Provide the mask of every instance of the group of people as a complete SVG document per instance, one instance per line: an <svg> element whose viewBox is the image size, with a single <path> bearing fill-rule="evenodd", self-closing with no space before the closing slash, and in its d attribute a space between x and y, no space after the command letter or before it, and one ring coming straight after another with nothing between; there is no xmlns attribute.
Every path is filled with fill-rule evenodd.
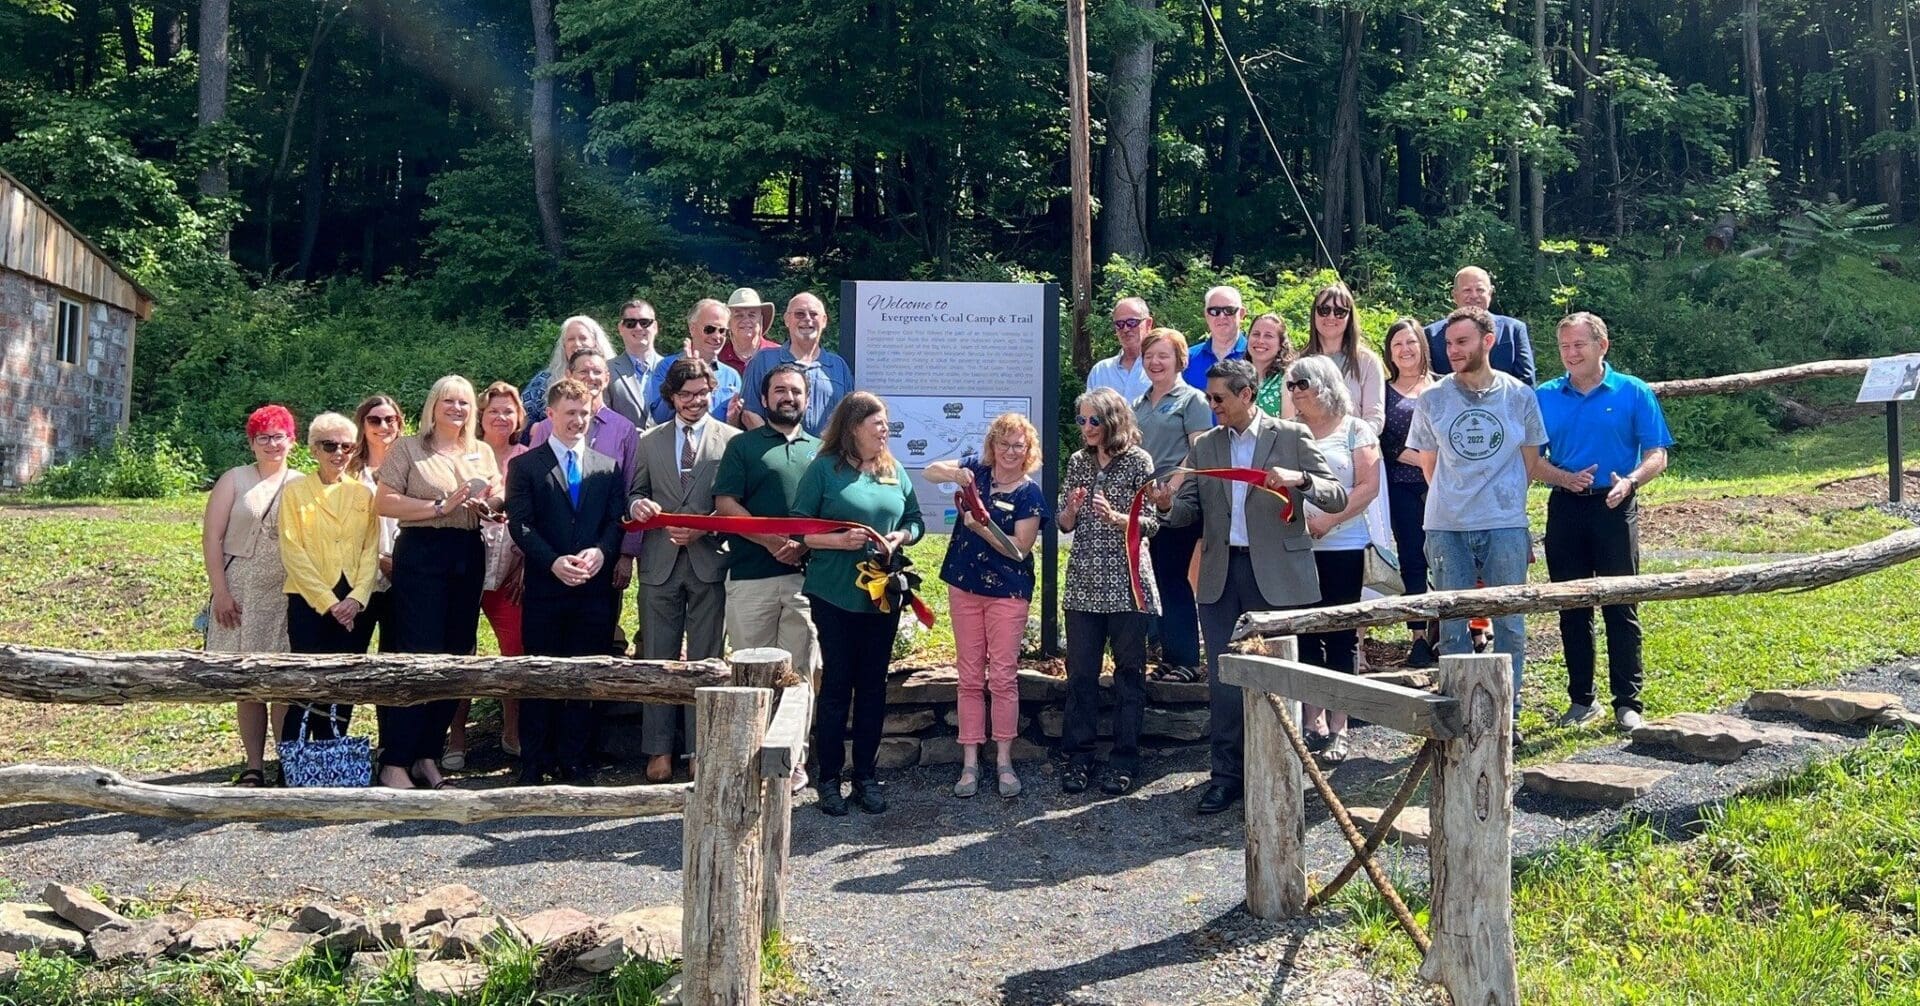
<svg viewBox="0 0 1920 1006"><path fill-rule="evenodd" d="M683 353L657 354L655 307L638 299L620 309L621 352L587 315L564 321L548 365L519 388L446 376L432 388L411 436L393 398L372 396L350 418L326 412L307 428L317 472L304 478L285 463L297 431L287 409L266 405L247 420L256 463L226 472L209 498L204 544L213 598L209 649L364 652L378 624L384 652L469 654L484 612L505 654L623 654L618 618L630 586L640 615L635 655L663 659L720 657L727 648L780 646L818 683L811 749L821 809L832 815L886 809L875 769L893 641L912 589L901 551L926 533L912 478L891 452L888 411L821 342L828 320L821 299L803 292L785 306L786 344L770 341L774 307L748 288L691 307ZM1035 478L1046 446L1026 415L995 417L975 453L926 466L925 479L969 488L942 565L956 650L961 798L979 792L989 738L1001 797L1022 792L1011 756L1019 721L1016 671L1035 584L1033 545L1047 519L1072 536L1062 598L1068 646L1061 789L1126 794L1137 781L1147 673L1210 684L1211 775L1197 809L1224 811L1242 795L1241 698L1217 681L1218 658L1243 612L1357 602L1384 558L1409 592L1524 582L1532 551L1524 504L1531 480L1551 485L1545 553L1552 579L1633 573L1637 566L1635 491L1663 470L1671 438L1650 389L1609 366L1606 323L1576 312L1555 329L1566 374L1537 387L1525 323L1492 313L1489 275L1471 266L1455 276L1455 311L1428 326L1404 317L1387 329L1384 359L1363 343L1352 291L1337 282L1316 292L1302 348L1274 313L1248 320L1240 291L1222 286L1206 293L1207 336L1192 345L1132 296L1112 309L1119 353L1094 365L1075 407L1080 448L1064 462L1060 495L1049 501ZM585 701L503 700L502 746L519 757L521 783L592 781L597 714ZM379 709L380 785L437 787L464 762L466 709L439 702ZM1604 608L1615 717L1627 729L1640 723L1640 630L1632 605ZM640 727L648 779L664 782L696 745L690 707L646 706ZM1597 719L1592 612L1562 613L1572 725ZM676 517L816 517L842 525L813 533L715 532ZM1303 636L1302 660L1351 673L1363 668L1359 633L1347 630ZM1414 666L1472 649L1465 621L1412 625ZM1320 757L1331 764L1348 756L1347 715L1308 708L1305 723ZM242 703L243 785L262 785L266 708ZM350 707L291 704L279 734L343 732ZM1512 659L1517 707L1525 643L1520 616L1494 619L1494 645ZM1098 764L1099 680L1112 659L1112 754ZM1252 478L1208 477L1219 469L1258 470Z"/></svg>
<svg viewBox="0 0 1920 1006"><path fill-rule="evenodd" d="M1533 351L1526 323L1491 311L1493 284L1486 270L1468 266L1454 276L1454 311L1428 325L1403 317L1388 325L1384 359L1362 343L1354 294L1337 281L1315 292L1303 347L1290 344L1286 319L1265 313L1249 321L1241 293L1225 285L1205 295L1206 337L1190 347L1179 332L1157 326L1144 300L1124 297L1111 312L1120 353L1094 364L1077 418L1086 447L1067 466L1060 527L1097 518L1091 533L1076 531L1065 591L1068 625L1067 789L1084 789L1092 772L1091 727L1103 649L1112 654L1115 697L1114 751L1100 783L1115 794L1131 786L1150 640L1158 639L1161 675L1210 682L1211 778L1198 804L1202 814L1224 811L1243 793L1241 696L1216 680L1237 617L1249 611L1350 604L1397 566L1397 587L1411 593L1524 583L1533 553L1525 506L1531 481L1550 486L1544 553L1553 581L1638 572L1636 491L1665 470L1672 437L1650 387L1605 362L1611 339L1604 320L1587 312L1570 313L1555 328L1564 374L1536 386ZM1642 724L1641 632L1634 605L1603 607L1614 720L1627 731ZM1587 725L1598 719L1592 610L1571 608L1559 616L1570 698L1561 725ZM1124 595L1124 543L1107 530L1124 526L1125 504L1143 488L1154 510L1139 523L1150 543L1139 565L1152 587L1137 604ZM1473 652L1467 620L1412 624L1412 666L1433 666L1439 654ZM1364 667L1360 634L1342 629L1300 638L1302 661L1351 673ZM1350 753L1344 712L1307 707L1305 728L1320 760L1336 764ZM1510 657L1517 713L1526 650L1522 615L1494 617L1492 646ZM1260 469L1263 484L1204 476L1217 469Z"/></svg>

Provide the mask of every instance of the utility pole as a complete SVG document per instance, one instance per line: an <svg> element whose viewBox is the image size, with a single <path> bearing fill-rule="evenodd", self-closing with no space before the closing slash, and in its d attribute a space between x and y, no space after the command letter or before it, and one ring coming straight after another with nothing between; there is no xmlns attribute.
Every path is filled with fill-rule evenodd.
<svg viewBox="0 0 1920 1006"><path fill-rule="evenodd" d="M1088 110L1086 20L1085 0L1067 0L1067 26L1070 115L1070 169L1072 192L1072 290L1073 306L1072 363L1077 373L1085 374L1093 364L1087 322L1091 309L1092 250L1091 241L1089 114Z"/></svg>

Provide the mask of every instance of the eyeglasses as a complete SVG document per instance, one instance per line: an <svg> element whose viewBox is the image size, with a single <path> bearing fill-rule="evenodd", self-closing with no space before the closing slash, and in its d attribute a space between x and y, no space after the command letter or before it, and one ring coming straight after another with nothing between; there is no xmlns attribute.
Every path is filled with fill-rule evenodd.
<svg viewBox="0 0 1920 1006"><path fill-rule="evenodd" d="M621 328L636 329L641 329L650 328L655 324L656 318L621 318L620 323Z"/></svg>
<svg viewBox="0 0 1920 1006"><path fill-rule="evenodd" d="M711 389L702 389L698 390L683 390L675 392L673 397L678 400L691 401L703 398L711 397L712 393Z"/></svg>
<svg viewBox="0 0 1920 1006"><path fill-rule="evenodd" d="M394 416L368 415L365 419L365 423L377 426L384 427L393 426L397 427L400 423L400 417Z"/></svg>
<svg viewBox="0 0 1920 1006"><path fill-rule="evenodd" d="M1243 311L1243 308L1238 306L1210 306L1205 309L1208 316L1215 317L1228 317L1237 315Z"/></svg>
<svg viewBox="0 0 1920 1006"><path fill-rule="evenodd" d="M323 439L315 441L313 446L320 451L329 454L344 452L349 450L355 445L351 442L346 442Z"/></svg>
<svg viewBox="0 0 1920 1006"><path fill-rule="evenodd" d="M1351 312L1349 308L1328 304L1322 304L1315 307L1315 314L1321 317L1340 318L1350 317Z"/></svg>
<svg viewBox="0 0 1920 1006"><path fill-rule="evenodd" d="M1075 418L1078 426L1085 427L1099 427L1103 425L1103 419L1099 416L1079 416Z"/></svg>
<svg viewBox="0 0 1920 1006"><path fill-rule="evenodd" d="M1122 319L1113 319L1113 327L1118 331L1130 331L1140 326L1147 319L1139 318L1126 318Z"/></svg>
<svg viewBox="0 0 1920 1006"><path fill-rule="evenodd" d="M705 335L711 336L717 334L724 333L728 330L725 326L705 325L702 330Z"/></svg>
<svg viewBox="0 0 1920 1006"><path fill-rule="evenodd" d="M251 438L253 443L265 446L275 446L287 443L292 439L283 433L262 433Z"/></svg>
<svg viewBox="0 0 1920 1006"><path fill-rule="evenodd" d="M1298 380L1288 380L1284 382L1285 389L1291 391L1306 391L1313 387L1311 380L1300 379Z"/></svg>

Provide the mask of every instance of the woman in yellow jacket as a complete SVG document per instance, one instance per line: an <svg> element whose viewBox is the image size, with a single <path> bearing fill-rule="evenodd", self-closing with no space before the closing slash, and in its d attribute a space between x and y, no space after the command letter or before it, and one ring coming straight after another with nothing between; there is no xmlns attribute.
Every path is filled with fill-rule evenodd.
<svg viewBox="0 0 1920 1006"><path fill-rule="evenodd" d="M288 637L293 653L365 653L374 625L365 608L377 585L380 533L372 491L358 479L343 477L358 431L350 418L331 412L316 416L310 424L308 446L317 464L316 476L289 484L281 504L279 528L286 579ZM337 721L328 719L325 708L310 703L290 705L281 728L281 740L297 738L302 716L308 716L309 738L318 740L344 735L353 707L342 705Z"/></svg>

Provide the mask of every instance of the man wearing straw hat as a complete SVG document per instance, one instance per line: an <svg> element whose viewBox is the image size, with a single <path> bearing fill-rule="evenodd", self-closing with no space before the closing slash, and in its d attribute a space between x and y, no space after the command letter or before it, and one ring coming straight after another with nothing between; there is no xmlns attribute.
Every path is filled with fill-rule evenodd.
<svg viewBox="0 0 1920 1006"><path fill-rule="evenodd" d="M755 289L742 287L734 290L726 303L731 315L727 342L719 352L719 360L743 374L747 371L748 363L760 349L778 348L779 344L765 337L771 329L775 305L762 301Z"/></svg>

